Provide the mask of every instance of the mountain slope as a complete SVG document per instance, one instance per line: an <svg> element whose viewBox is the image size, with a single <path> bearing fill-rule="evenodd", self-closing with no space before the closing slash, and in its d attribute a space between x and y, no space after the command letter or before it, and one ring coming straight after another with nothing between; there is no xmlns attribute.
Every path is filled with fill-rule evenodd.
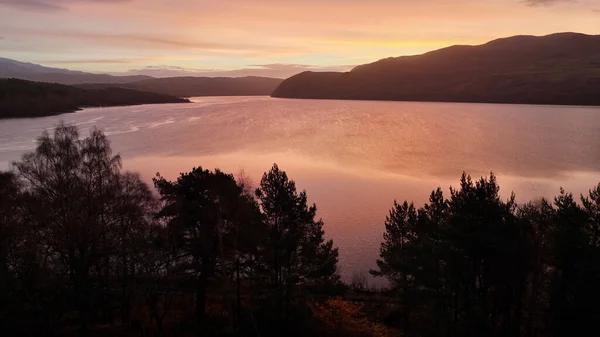
<svg viewBox="0 0 600 337"><path fill-rule="evenodd" d="M521 36L495 40L480 46L454 46L420 55L385 59L369 64L359 66L346 73L302 73L285 80L273 93L273 97L300 98L340 99L430 101L506 103L600 105L600 37L573 33L560 33L541 37Z"/></svg>
<svg viewBox="0 0 600 337"><path fill-rule="evenodd" d="M115 76L103 74L96 74L57 68L47 67L31 63L21 62L4 58L0 58L0 78L15 78L33 81L56 83L70 85L86 83L125 83L153 78L152 77L139 75L133 76Z"/></svg>
<svg viewBox="0 0 600 337"><path fill-rule="evenodd" d="M48 116L68 112L72 112L84 107L115 106L128 105L189 102L188 100L162 94L112 87L92 89L85 89L59 84L34 82L17 79L0 79L0 118L33 117Z"/></svg>

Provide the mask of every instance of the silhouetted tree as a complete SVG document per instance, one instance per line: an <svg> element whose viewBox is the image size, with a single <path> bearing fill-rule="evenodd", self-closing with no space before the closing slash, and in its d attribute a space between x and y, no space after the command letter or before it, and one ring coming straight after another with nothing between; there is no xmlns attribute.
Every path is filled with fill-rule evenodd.
<svg viewBox="0 0 600 337"><path fill-rule="evenodd" d="M566 336L576 332L579 336L584 332L581 319L587 309L581 305L584 300L581 296L579 290L588 280L584 279L585 272L586 248L588 241L585 234L586 220L586 214L576 203L572 194L567 193L562 188L559 195L555 198L554 203L556 208L552 235L553 239L553 254L554 270L550 300L550 324L552 336Z"/></svg>
<svg viewBox="0 0 600 337"><path fill-rule="evenodd" d="M65 303L66 307L74 304L78 313L83 335L93 319L112 320L111 291L115 285L112 280L118 279L123 291L119 302L123 320L127 320L136 267L135 252L144 236L140 233L147 229L156 203L147 185L135 174L120 174L120 157L112 155L109 142L101 131L94 129L82 140L76 127L60 124L55 129L52 138L46 131L39 139L35 152L24 155L22 160L14 163L15 171L24 192L21 205L27 230L24 236L19 267L27 270L22 275L31 275L28 285L41 284L55 289L44 296L44 301L60 302L69 299L73 303ZM51 315L60 315L61 310L54 310ZM41 275L45 275L44 281L35 281ZM46 303L42 307L52 307Z"/></svg>
<svg viewBox="0 0 600 337"><path fill-rule="evenodd" d="M128 325L131 318L132 302L138 278L147 276L147 270L142 267L155 260L148 258L145 254L155 250L168 250L168 240L158 248L149 246L154 240L152 233L160 230L161 226L155 222L154 215L158 210L158 202L147 184L143 182L138 174L130 173L125 173L117 176L112 203L108 211L112 219L111 228L111 251L110 255L113 265L112 270L121 291L120 306L119 310L122 324Z"/></svg>
<svg viewBox="0 0 600 337"><path fill-rule="evenodd" d="M15 297L18 290L17 278L18 276L13 260L21 242L25 224L23 221L22 198L21 186L15 175L11 172L0 172L0 325L8 327L11 317L11 312L18 311L17 307L19 299Z"/></svg>
<svg viewBox="0 0 600 337"><path fill-rule="evenodd" d="M587 219L584 228L585 235L584 254L584 258L582 262L583 274L580 279L584 280L584 284L578 286L578 296L581 300L580 304L580 324L582 332L589 332L595 330L595 322L600 321L600 287L596 286L600 283L600 184L590 190L588 196L581 196L581 200Z"/></svg>
<svg viewBox="0 0 600 337"><path fill-rule="evenodd" d="M440 189L432 192L429 203L419 210L407 202L395 204L386 221L386 230L381 248L381 259L377 261L379 269L371 272L377 276L386 276L399 295L402 305L402 324L404 335L417 334L446 335L475 336L483 333L505 335L519 332L522 313L522 299L524 295L529 268L529 248L527 244L527 228L515 215L514 195L506 202L500 199L498 186L494 175L475 181L463 173L459 189L450 189L451 197L446 202ZM422 317L433 317L431 321L423 322Z"/></svg>
<svg viewBox="0 0 600 337"><path fill-rule="evenodd" d="M21 212L19 202L21 191L18 180L12 172L0 172L0 263L0 298L5 299L8 293L10 280L9 269L9 253L15 243L15 239L20 226Z"/></svg>
<svg viewBox="0 0 600 337"><path fill-rule="evenodd" d="M265 270L275 292L276 303L275 309L280 318L279 334L285 334L289 319L289 314L298 286L310 287L334 284L340 280L336 272L336 267L338 259L338 249L334 248L332 240L325 241L322 220L315 220L316 210L316 205L308 206L306 191L297 192L295 182L288 179L287 174L274 164L271 170L263 175L260 185L256 192L267 227L267 235L265 240L263 261L265 265Z"/></svg>
<svg viewBox="0 0 600 337"><path fill-rule="evenodd" d="M415 255L416 242L418 238L417 229L418 222L417 211L412 203L405 202L400 205L394 200L394 206L386 218L385 225L386 231L384 234L384 240L381 245L380 254L381 259L376 260L379 270L371 270L372 275L386 277L398 292L403 308L403 323L402 321L404 335L407 335L410 328L410 314L414 305L415 293L417 286L415 276L416 268L419 261L415 260Z"/></svg>
<svg viewBox="0 0 600 337"><path fill-rule="evenodd" d="M23 178L36 201L35 220L41 233L40 238L44 241L43 245L48 247L48 258L56 270L62 269L68 277L74 291L72 295L78 306L82 319L82 332L86 329L90 316L91 303L90 274L92 267L98 263L101 242L100 219L96 217L99 206L94 197L99 196L94 188L98 179L111 179L112 177L96 177L86 167L86 151L84 142L80 140L78 131L75 127L60 125L55 129L53 138L46 131L38 141L36 152L24 155L22 161L15 164L19 176Z"/></svg>
<svg viewBox="0 0 600 337"><path fill-rule="evenodd" d="M236 182L232 175L226 174L217 169L213 172L199 168L194 168L191 172L183 174L173 183L160 176L155 177L155 185L161 195L164 206L157 215L166 222L173 236L175 244L186 256L183 267L186 271L196 277L196 311L198 319L203 323L205 314L208 283L211 277L218 276L225 278L232 273L232 269L239 269L241 255L235 249L242 249L235 239L240 237L240 231L247 231L246 224L253 224L246 221L245 215L252 216L257 213L256 203L245 195L243 190Z"/></svg>

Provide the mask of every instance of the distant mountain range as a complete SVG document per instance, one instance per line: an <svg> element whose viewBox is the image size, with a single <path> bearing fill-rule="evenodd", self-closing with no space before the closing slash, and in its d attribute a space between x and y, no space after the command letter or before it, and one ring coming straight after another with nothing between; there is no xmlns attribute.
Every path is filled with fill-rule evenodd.
<svg viewBox="0 0 600 337"><path fill-rule="evenodd" d="M385 100L505 103L583 105L600 105L600 37L574 33L561 33L541 37L529 36L518 36L495 40L480 46L454 46L419 55L384 59L373 63L355 67L352 71L343 73L325 73L305 72L294 76L282 82L272 95L274 97L324 99Z"/></svg>
<svg viewBox="0 0 600 337"><path fill-rule="evenodd" d="M130 76L116 76L104 74L96 74L42 66L37 64L21 62L0 57L0 78L14 78L32 81L55 83L69 85L77 85L89 88L97 88L116 87L153 92L180 97L205 96L233 96L270 95L277 86L281 83L281 79L261 77L246 77L230 78L220 77L216 78L206 77L189 77L157 78L142 75Z"/></svg>
<svg viewBox="0 0 600 337"><path fill-rule="evenodd" d="M109 85L137 90L154 92L181 97L208 96L269 96L282 81L282 79L259 77L238 77L234 78L222 77L173 77L169 78L152 78L127 83L115 84ZM87 88L91 88L106 87L106 84L81 84L80 87Z"/></svg>
<svg viewBox="0 0 600 337"><path fill-rule="evenodd" d="M596 36L574 33L560 33L541 37L529 36L518 36L495 40L479 46L452 46L420 55L388 58L369 64L358 66L349 72L304 72L284 80L264 77L213 78L207 77L186 77L156 78L148 76L116 76L104 74L95 74L49 67L0 58L0 78L16 78L34 81L74 85L87 90L105 90L109 88L118 88L157 93L176 97L213 96L268 95L287 98L377 100L460 102L584 105L600 105L600 35Z"/></svg>
<svg viewBox="0 0 600 337"><path fill-rule="evenodd" d="M96 74L57 68L47 67L31 63L26 63L4 58L0 58L0 78L15 78L33 81L55 83L71 85L86 83L125 83L148 79L153 77L140 75L130 76L115 76L104 74Z"/></svg>

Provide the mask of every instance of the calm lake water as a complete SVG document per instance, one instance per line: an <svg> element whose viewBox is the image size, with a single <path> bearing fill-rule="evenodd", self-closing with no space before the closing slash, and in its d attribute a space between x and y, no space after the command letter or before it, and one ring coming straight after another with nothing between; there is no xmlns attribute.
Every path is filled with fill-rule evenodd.
<svg viewBox="0 0 600 337"><path fill-rule="evenodd" d="M257 97L213 97L194 99L195 103L179 105L157 105L93 109L48 118L0 120L0 169L8 169L9 163L34 148L36 137L62 120L80 127L85 136L92 125L101 128L111 139L114 151L122 154L124 169L138 171L149 180L157 171L171 179L195 166L219 168L232 173L243 171L258 183L262 174L275 162L293 178L301 189L306 189L310 200L318 205L318 214L326 222L326 233L340 249L341 274L348 280L356 271L368 272L375 264L384 227L383 222L394 200L413 200L417 205L425 202L431 190L441 185L447 193L449 185L456 186L462 170L478 177L493 171L498 177L502 194L507 197L514 191L519 202L556 195L561 185L575 194L583 193L600 181L600 108L473 104L292 100Z"/></svg>

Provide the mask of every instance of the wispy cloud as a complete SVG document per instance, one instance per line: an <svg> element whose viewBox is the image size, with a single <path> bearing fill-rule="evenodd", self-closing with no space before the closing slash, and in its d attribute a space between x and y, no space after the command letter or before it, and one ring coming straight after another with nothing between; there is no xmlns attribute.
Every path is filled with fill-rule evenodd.
<svg viewBox="0 0 600 337"><path fill-rule="evenodd" d="M25 10L44 11L57 11L64 10L67 8L60 5L51 2L39 0L0 0L0 5L3 5Z"/></svg>
<svg viewBox="0 0 600 337"><path fill-rule="evenodd" d="M530 6L546 6L558 3L570 2L574 2L576 0L524 0L525 3Z"/></svg>
<svg viewBox="0 0 600 337"><path fill-rule="evenodd" d="M149 58L117 58L113 59L85 59L71 60L67 59L63 60L54 60L44 61L44 63L51 64L55 64L59 65L61 64L65 65L74 64L129 64L133 63L142 62L154 61L157 59Z"/></svg>
<svg viewBox="0 0 600 337"><path fill-rule="evenodd" d="M19 9L39 11L60 11L68 9L69 5L77 3L96 3L115 4L131 2L136 0L0 0L0 5L4 5L14 7Z"/></svg>
<svg viewBox="0 0 600 337"><path fill-rule="evenodd" d="M282 53L289 53L298 52L298 48L289 47L281 45L268 45L245 43L240 43L230 44L200 40L187 40L175 37L165 36L157 36L137 34L128 34L93 32L63 31L44 30L25 28L20 28L12 31L13 35L26 36L37 38L41 38L45 37L59 39L64 39L76 41L80 41L97 45L117 47L126 47L135 46L136 49L179 50L186 50L203 51L216 53L220 52L235 53L252 53L259 52Z"/></svg>

